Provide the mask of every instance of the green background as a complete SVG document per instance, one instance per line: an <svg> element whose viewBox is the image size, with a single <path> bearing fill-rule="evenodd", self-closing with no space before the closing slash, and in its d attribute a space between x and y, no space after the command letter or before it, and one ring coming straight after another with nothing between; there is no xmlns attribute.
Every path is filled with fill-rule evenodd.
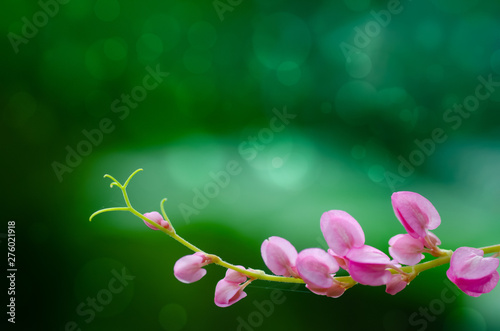
<svg viewBox="0 0 500 331"><path fill-rule="evenodd" d="M247 288L248 297L229 308L217 308L212 301L215 286L225 269L209 265L207 275L196 284L182 284L173 277L173 263L190 252L163 234L151 230L132 215L121 212L99 215L91 224L87 218L97 209L123 205L122 196L102 176L108 172L122 182L137 168L145 169L130 183L129 192L134 207L143 213L159 209L160 200L167 196L166 211L179 234L201 248L237 265L267 270L260 256L261 241L274 235L288 239L299 251L309 247L326 247L318 223L323 211L342 208L360 221L369 244L387 252L389 238L404 231L392 212L390 197L394 190L416 191L431 200L442 216L442 225L434 231L447 249L493 245L500 243L499 206L500 188L500 88L493 86L485 99L473 104L480 77L500 83L500 4L494 1L319 1L315 2L244 0L198 1L121 1L115 0L44 2L5 0L1 6L2 48L0 103L2 110L2 234L7 232L7 221L16 221L16 327L43 330L63 330L73 322L82 330L304 330L308 329L443 330L499 330L500 287L478 299L452 292L444 266L425 272L395 297L385 293L383 287L356 286L337 299L316 296L303 288L257 281ZM106 296L115 271L133 278L117 293ZM214 177L236 161L239 172L217 187ZM207 190L211 196L201 208L186 213L196 195ZM92 311L84 303L96 296L107 303ZM470 101L474 110L454 113L453 105ZM165 73L156 83L147 76L156 68ZM272 118L286 110L290 118L286 125ZM270 308L272 293L282 296ZM7 251L5 234L0 239L3 252ZM256 308L263 305L267 310L264 315Z"/></svg>

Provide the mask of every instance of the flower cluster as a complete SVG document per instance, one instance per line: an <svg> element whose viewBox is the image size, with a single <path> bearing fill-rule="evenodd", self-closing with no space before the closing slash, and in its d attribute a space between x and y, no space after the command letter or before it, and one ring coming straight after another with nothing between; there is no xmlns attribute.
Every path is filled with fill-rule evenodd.
<svg viewBox="0 0 500 331"><path fill-rule="evenodd" d="M134 172L123 185L108 175L104 176L113 179L111 187L116 186L121 189L127 206L102 209L91 215L90 220L96 215L110 211L128 211L141 218L150 229L162 231L195 252L181 258L174 264L174 275L182 283L191 283L199 280L208 272L203 268L209 264L217 264L228 269L224 277L216 284L214 302L218 307L227 307L246 297L244 290L251 282L258 279L291 283L304 283L309 290L316 294L336 298L340 296L349 288L357 284L386 287L386 292L393 295L404 289L420 272L449 262L450 266L446 273L449 279L466 294L476 297L489 292L498 284L500 276L497 270L499 266L500 244L481 248L461 247L453 251L440 249L441 240L430 230L435 230L441 223L440 216L431 202L419 194L412 192L395 192L391 199L395 215L406 230L406 234L398 234L390 238L388 251L392 258L376 248L365 244L365 235L360 224L347 212L339 210L330 210L321 216L320 227L329 249L307 248L299 252L288 240L275 236L265 239L261 246L261 254L265 264L275 275L269 275L264 272L225 262L219 257L202 251L179 236L168 219L163 208L164 199L161 204L162 215L157 212L141 214L130 205L126 189L129 182L140 169ZM425 252L437 258L420 264ZM349 276L335 277L340 268L348 272ZM484 257L485 253L494 253L493 257Z"/></svg>
<svg viewBox="0 0 500 331"><path fill-rule="evenodd" d="M264 241L261 247L261 253L265 264L275 275L302 279L310 291L316 294L336 298L340 296L350 287L357 283L372 286L386 285L386 293L394 295L403 289L417 275L401 270L402 265L414 266L424 258L423 253L428 253L436 257L447 256L449 251L442 250L438 247L441 243L438 237L430 231L435 229L440 225L441 219L435 207L425 198L419 194L411 192L397 192L392 195L392 204L396 216L408 233L393 236L389 241L389 252L393 259L378 249L365 244L365 235L359 223L347 212L339 210L332 210L324 213L320 220L321 231L329 247L328 251L318 248L307 248L298 253L294 246L284 238L274 236ZM447 274L450 280L466 293L474 297L490 291L498 284L499 275L496 270L500 261L494 257L484 258L483 250L461 247L453 254ZM215 292L215 303L220 307L226 307L244 298L247 294L242 290L253 280L247 281L247 276L229 268L226 275L217 285ZM203 253L198 252L194 254L182 257L174 266L174 274L181 282L190 283L198 280L207 273L202 267L212 262L209 256ZM340 268L348 271L354 283L344 283L334 277ZM156 218L155 221L165 222Z"/></svg>

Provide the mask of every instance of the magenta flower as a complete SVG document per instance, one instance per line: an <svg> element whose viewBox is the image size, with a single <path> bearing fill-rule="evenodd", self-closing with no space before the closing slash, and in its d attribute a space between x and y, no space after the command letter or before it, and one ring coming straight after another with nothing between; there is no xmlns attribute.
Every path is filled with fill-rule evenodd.
<svg viewBox="0 0 500 331"><path fill-rule="evenodd" d="M324 213L321 217L320 224L321 230L328 245L336 256L343 257L348 253L351 248L363 246L365 239L364 233L358 222L350 215L347 212L339 210L332 210Z"/></svg>
<svg viewBox="0 0 500 331"><path fill-rule="evenodd" d="M274 274L289 277L296 277L298 276L295 264L298 254L294 246L288 240L274 236L265 240L261 246L261 251L262 257L266 265Z"/></svg>
<svg viewBox="0 0 500 331"><path fill-rule="evenodd" d="M322 249L316 248L309 248L299 252L297 259L297 270L301 278L308 284L316 288L326 289L332 286L333 282L332 276L339 270L339 266L334 258Z"/></svg>
<svg viewBox="0 0 500 331"><path fill-rule="evenodd" d="M193 253L195 254L185 256L181 258L175 263L174 268L174 274L176 278L180 281L184 283L190 283L195 282L199 280L206 274L206 270L202 268L204 266L208 264L212 263L211 259L203 253L199 252Z"/></svg>
<svg viewBox="0 0 500 331"><path fill-rule="evenodd" d="M145 213L144 216L149 219L153 221L155 223L166 229L171 231L173 229L172 228L169 222L164 220L162 216L158 213L158 212L154 211L153 212ZM143 222L150 228L154 230L160 230L149 223L145 221Z"/></svg>
<svg viewBox="0 0 500 331"><path fill-rule="evenodd" d="M399 234L389 239L389 252L392 257L399 263L407 265L415 265L419 263L424 257L422 253L424 250L424 244L422 240L413 238L410 234Z"/></svg>
<svg viewBox="0 0 500 331"><path fill-rule="evenodd" d="M310 248L302 251L298 254L297 261L297 271L306 284L306 287L314 293L320 295L324 295L335 298L340 296L344 293L345 289L340 282L336 281L333 277L335 273L339 270L339 266L334 258L329 254L323 250L318 248Z"/></svg>
<svg viewBox="0 0 500 331"><path fill-rule="evenodd" d="M386 284L392 279L392 275L390 271L386 270L388 268L396 268L388 256L381 251L373 247L366 245L358 248L354 248L350 250L346 257L349 272L353 280L359 283L372 286L377 286Z"/></svg>
<svg viewBox="0 0 500 331"><path fill-rule="evenodd" d="M228 269L224 278L218 282L216 286L215 293L214 301L217 306L222 307L227 307L233 304L247 296L247 294L242 290L251 282L246 282L247 276L236 271L231 269ZM244 268L240 266L238 267Z"/></svg>
<svg viewBox="0 0 500 331"><path fill-rule="evenodd" d="M465 293L476 298L482 294L490 292L497 284L499 280L499 274L496 270L500 262L497 258L491 257L484 258L484 252L479 249L467 247L459 247L452 255L449 268L446 273L449 279L454 283Z"/></svg>
<svg viewBox="0 0 500 331"><path fill-rule="evenodd" d="M440 225L441 220L439 215L432 203L421 195L413 192L408 192L402 191L393 193L391 198L394 211L396 216L410 235L414 238L425 238L427 234L427 230L432 230L436 228Z"/></svg>

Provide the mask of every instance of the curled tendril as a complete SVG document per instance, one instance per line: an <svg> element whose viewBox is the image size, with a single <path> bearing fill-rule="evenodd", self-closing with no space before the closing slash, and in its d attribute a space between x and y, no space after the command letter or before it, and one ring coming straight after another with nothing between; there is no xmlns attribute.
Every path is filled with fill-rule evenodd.
<svg viewBox="0 0 500 331"><path fill-rule="evenodd" d="M97 215L105 212L114 211L128 211L133 212L134 210L131 206L128 197L128 193L127 195L126 189L130 181L133 177L133 176L144 169L140 168L139 168L130 175L123 185L117 180L112 176L108 174L106 174L102 177L106 178L110 178L112 181L111 185L110 183L110 188L114 187L112 186L117 186L122 191L125 201L127 205L126 207L114 207L102 209L95 212L90 216L89 221L93 221L91 220Z"/></svg>

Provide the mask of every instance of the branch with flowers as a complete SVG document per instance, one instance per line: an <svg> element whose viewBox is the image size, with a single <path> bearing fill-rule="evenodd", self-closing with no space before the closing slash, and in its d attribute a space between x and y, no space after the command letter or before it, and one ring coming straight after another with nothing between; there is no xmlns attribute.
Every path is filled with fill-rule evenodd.
<svg viewBox="0 0 500 331"><path fill-rule="evenodd" d="M408 233L393 236L389 241L389 252L393 259L374 247L365 244L365 235L359 223L345 211L331 210L322 215L320 221L321 230L329 247L328 251L318 248L307 248L298 253L292 244L284 238L274 236L265 240L260 248L264 263L275 275L267 274L263 271L229 263L215 255L207 253L192 244L177 234L164 209L165 198L160 203L161 214L155 211L142 214L132 207L127 192L127 186L135 174L143 169L138 169L122 184L110 175L103 176L112 180L111 187L116 186L122 191L126 206L101 209L90 216L90 221L98 214L113 211L127 211L142 219L149 228L163 232L194 252L179 259L174 266L174 275L181 282L190 283L200 280L207 272L203 267L213 263L228 268L225 277L217 283L215 290L215 304L220 307L227 307L246 297L245 288L254 281L261 280L289 283L303 283L313 293L335 298L339 297L348 289L358 283L371 286L385 286L387 293L393 295L401 291L421 272L445 264L451 264L446 273L449 279L466 294L476 297L489 292L496 286L499 280L499 274L497 270L499 266L500 244L481 248L461 247L453 251L439 248L441 242L437 236L429 230L435 230L441 223L440 216L432 203L419 194L412 192L395 192L391 197L395 215ZM422 263L423 253L431 254L435 259ZM341 267L348 272L349 276L334 276ZM484 254L494 254L488 258Z"/></svg>

